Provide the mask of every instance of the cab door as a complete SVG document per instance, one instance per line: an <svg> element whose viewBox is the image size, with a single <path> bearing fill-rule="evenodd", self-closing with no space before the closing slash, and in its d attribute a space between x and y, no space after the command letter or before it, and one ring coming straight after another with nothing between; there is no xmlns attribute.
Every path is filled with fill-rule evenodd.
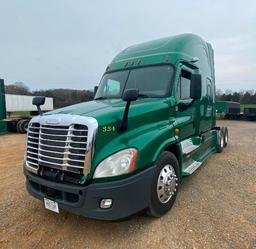
<svg viewBox="0 0 256 249"><path fill-rule="evenodd" d="M203 133L210 130L215 124L214 125L215 116L214 99L214 86L211 79L208 77L207 77L204 79L205 89L203 93L201 106L201 110L200 129L200 133Z"/></svg>
<svg viewBox="0 0 256 249"><path fill-rule="evenodd" d="M195 134L196 128L196 118L195 120L196 110L195 104L193 101L190 97L191 77L193 73L193 69L183 65L180 69L178 82L177 83L177 93L176 91L177 103L178 103L176 112L177 122L177 129L178 127L180 131L179 133L180 139L183 140Z"/></svg>

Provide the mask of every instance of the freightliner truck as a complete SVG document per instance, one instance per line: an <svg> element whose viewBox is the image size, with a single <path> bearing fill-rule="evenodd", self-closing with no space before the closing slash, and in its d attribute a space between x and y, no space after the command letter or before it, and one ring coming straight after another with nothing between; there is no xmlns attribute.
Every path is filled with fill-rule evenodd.
<svg viewBox="0 0 256 249"><path fill-rule="evenodd" d="M228 142L227 127L216 127L214 62L212 46L197 35L191 34L184 34L160 39L132 46L119 53L107 67L96 91L94 100L52 111L33 118L29 125L24 166L27 190L33 196L44 201L45 208L58 212L62 209L87 217L109 220L119 220L145 209L150 216L159 217L165 214L174 204L182 178L190 175L201 166L210 155L216 152L221 152ZM33 101L39 108L44 101L44 97L37 97Z"/></svg>

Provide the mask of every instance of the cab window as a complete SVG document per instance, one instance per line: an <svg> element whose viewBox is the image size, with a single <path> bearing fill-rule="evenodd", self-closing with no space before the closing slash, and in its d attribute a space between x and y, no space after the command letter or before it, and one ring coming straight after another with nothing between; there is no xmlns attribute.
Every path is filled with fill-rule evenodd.
<svg viewBox="0 0 256 249"><path fill-rule="evenodd" d="M177 93L180 100L185 100L190 99L190 93L191 77L191 73L185 70L182 70L178 85L178 93Z"/></svg>

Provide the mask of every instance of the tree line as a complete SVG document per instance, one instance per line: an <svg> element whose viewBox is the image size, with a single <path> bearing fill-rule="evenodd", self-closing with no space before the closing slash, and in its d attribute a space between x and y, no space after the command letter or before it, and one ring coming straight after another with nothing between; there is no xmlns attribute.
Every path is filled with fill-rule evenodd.
<svg viewBox="0 0 256 249"><path fill-rule="evenodd" d="M17 82L13 84L5 85L5 92L9 94L14 94L36 96L41 96L52 97L54 100L54 108L58 108L78 103L92 100L94 95L92 90L84 90L62 89L53 89L41 90L31 91L23 82ZM230 90L223 91L217 88L216 95L217 100L238 102L242 104L256 104L256 91L252 90L246 90L248 91L242 90L238 92Z"/></svg>
<svg viewBox="0 0 256 249"><path fill-rule="evenodd" d="M5 90L6 94L28 95L31 96L39 96L52 97L54 102L54 108L58 108L63 107L70 105L76 104L82 102L89 101L93 99L94 95L93 91L89 90L84 90L62 89L55 89L39 90L31 91L25 84L21 82L18 82L13 84L5 85Z"/></svg>
<svg viewBox="0 0 256 249"><path fill-rule="evenodd" d="M222 90L218 89L217 88L216 95L216 99L218 100L227 101L231 101L238 102L242 104L256 104L256 91L252 90L246 90L248 91L242 90L238 92L236 91L233 92L233 91L229 89L224 92Z"/></svg>

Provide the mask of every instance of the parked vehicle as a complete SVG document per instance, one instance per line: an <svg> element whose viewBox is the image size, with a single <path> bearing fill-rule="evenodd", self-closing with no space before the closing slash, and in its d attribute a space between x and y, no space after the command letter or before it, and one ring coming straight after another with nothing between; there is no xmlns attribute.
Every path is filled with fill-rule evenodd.
<svg viewBox="0 0 256 249"><path fill-rule="evenodd" d="M242 119L243 117L240 110L240 103L231 101L216 101L216 113L220 115L220 117L228 119Z"/></svg>
<svg viewBox="0 0 256 249"><path fill-rule="evenodd" d="M0 79L0 86L1 84L0 91L1 100L0 114L1 112L0 119L0 127L2 122L4 125L3 131L9 131L22 133L26 133L29 121L34 116L38 116L38 111L36 107L32 103L34 96L17 95L11 94L4 94L4 81ZM45 104L41 107L44 112L53 110L53 98L45 98Z"/></svg>
<svg viewBox="0 0 256 249"><path fill-rule="evenodd" d="M241 113L241 110L240 103L236 102L228 101L216 101L216 112L218 116L218 117L235 120L246 120L255 121L256 119L256 108L250 107L245 107Z"/></svg>
<svg viewBox="0 0 256 249"><path fill-rule="evenodd" d="M185 34L152 41L129 47L117 55L107 68L102 78L93 101L62 108L33 118L29 124L24 169L27 189L30 194L43 201L46 208L58 213L60 208L81 215L99 219L112 220L121 219L142 210L147 210L148 214L157 217L164 215L174 204L182 178L190 175L201 166L210 155L216 152L221 152L228 142L228 131L226 127L216 127L215 92L214 59L212 46L197 35ZM35 98L33 103L39 107L43 102L43 98Z"/></svg>
<svg viewBox="0 0 256 249"><path fill-rule="evenodd" d="M245 118L245 119L249 120L254 121L256 120L256 108L250 107L245 107L244 110L244 114L243 114Z"/></svg>

